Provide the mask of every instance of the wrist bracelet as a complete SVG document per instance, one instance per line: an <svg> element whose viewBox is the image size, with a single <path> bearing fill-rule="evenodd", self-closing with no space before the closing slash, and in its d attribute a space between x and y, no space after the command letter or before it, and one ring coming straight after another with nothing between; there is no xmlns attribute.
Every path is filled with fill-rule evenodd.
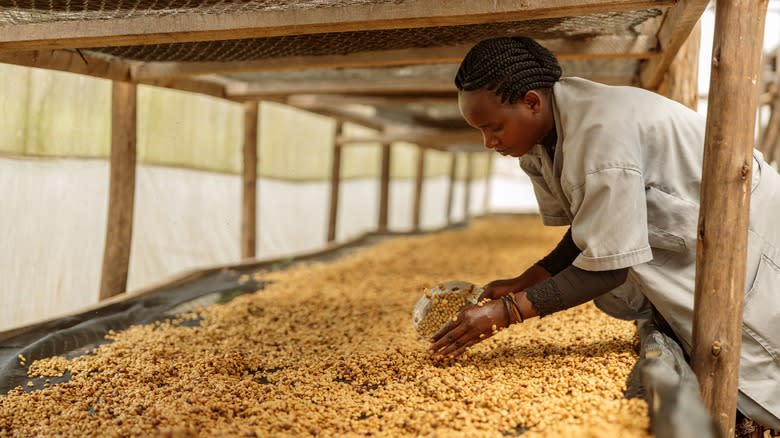
<svg viewBox="0 0 780 438"><path fill-rule="evenodd" d="M501 300L504 306L507 321L506 326L508 328L511 324L511 316L510 305L506 299L506 296L502 296Z"/></svg>
<svg viewBox="0 0 780 438"><path fill-rule="evenodd" d="M519 305L516 301L515 298L514 293L509 293L508 295L510 303L511 303L517 313L519 318L518 318L521 323L524 322L524 318L521 310Z"/></svg>

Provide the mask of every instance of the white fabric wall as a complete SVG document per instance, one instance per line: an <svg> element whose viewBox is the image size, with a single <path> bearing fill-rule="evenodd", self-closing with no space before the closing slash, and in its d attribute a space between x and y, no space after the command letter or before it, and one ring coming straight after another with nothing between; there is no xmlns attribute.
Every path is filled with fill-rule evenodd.
<svg viewBox="0 0 780 438"><path fill-rule="evenodd" d="M73 312L97 302L102 264L107 212L109 165L105 159L33 159L0 157L0 229L4 230L0 250L0 331ZM127 290L137 290L189 270L239 262L241 179L236 175L139 164L137 170L133 236ZM326 243L330 187L328 183L295 183L264 179L258 181L258 259L273 259L323 248ZM336 241L352 239L377 228L379 187L375 179L357 179L342 182ZM446 225L446 208L449 178L439 177L425 180L420 227L431 230ZM412 226L414 180L400 180L391 182L389 228L396 231L409 231ZM471 214L484 213L485 181L475 181L472 185ZM455 189L453 220L462 220L464 183L457 182Z"/></svg>

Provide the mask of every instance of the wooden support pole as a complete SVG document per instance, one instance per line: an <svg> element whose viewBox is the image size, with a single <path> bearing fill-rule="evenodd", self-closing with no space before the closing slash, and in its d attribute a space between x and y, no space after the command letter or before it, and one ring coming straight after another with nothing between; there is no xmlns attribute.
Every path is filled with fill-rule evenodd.
<svg viewBox="0 0 780 438"><path fill-rule="evenodd" d="M487 153L487 166L485 180L485 191L483 207L483 214L488 214L490 211L491 191L492 185L492 181L493 163L494 155L491 153Z"/></svg>
<svg viewBox="0 0 780 438"><path fill-rule="evenodd" d="M121 82L112 82L111 151L108 214L99 299L102 300L126 291L132 236L134 206L136 159L136 94L137 86L131 83Z"/></svg>
<svg viewBox="0 0 780 438"><path fill-rule="evenodd" d="M334 138L333 147L333 155L331 175L331 188L330 201L329 220L327 240L329 242L335 241L338 215L339 197L340 185L341 179L340 175L341 171L341 164L342 148L335 140L340 136L343 128L343 122L337 122Z"/></svg>
<svg viewBox="0 0 780 438"><path fill-rule="evenodd" d="M457 167L458 159L458 152L451 152L451 163L449 179L449 184L447 205L446 210L447 220L447 224L452 224L452 215L454 200L454 190L456 182Z"/></svg>
<svg viewBox="0 0 780 438"><path fill-rule="evenodd" d="M464 214L464 221L469 221L470 216L471 193L473 178L473 153L469 152L467 154L466 171L464 185L464 204L463 208Z"/></svg>
<svg viewBox="0 0 780 438"><path fill-rule="evenodd" d="M714 33L711 76L703 167L698 233L692 352L692 365L701 386L703 400L713 418L720 437L734 437L736 400L742 329L743 303L747 249L747 235L751 188L751 175L759 66L763 40L764 25L768 0L733 0L717 2Z"/></svg>
<svg viewBox="0 0 780 438"><path fill-rule="evenodd" d="M692 109L696 110L698 106L698 74L701 31L701 24L699 20L692 29L690 34L681 47L671 64L659 88L658 92L663 95L679 102L687 106Z"/></svg>
<svg viewBox="0 0 780 438"><path fill-rule="evenodd" d="M418 156L416 174L414 197L413 214L413 230L420 230L423 185L424 177L425 155L425 148L418 146Z"/></svg>
<svg viewBox="0 0 780 438"><path fill-rule="evenodd" d="M774 97L769 106L770 112L766 127L762 133L760 144L760 149L764 155L765 160L770 163L774 162L778 156L777 152L780 147L780 52L780 48L775 52L774 59L774 80L771 87L774 92L768 93Z"/></svg>
<svg viewBox="0 0 780 438"><path fill-rule="evenodd" d="M255 258L256 254L257 199L257 157L258 135L258 102L245 102L244 107L244 128L243 161L242 206L241 241L241 259L248 259Z"/></svg>
<svg viewBox="0 0 780 438"><path fill-rule="evenodd" d="M382 151L382 156L380 178L380 197L379 204L378 227L378 231L386 231L388 227L389 197L390 170L391 160L391 143L386 143L381 145Z"/></svg>

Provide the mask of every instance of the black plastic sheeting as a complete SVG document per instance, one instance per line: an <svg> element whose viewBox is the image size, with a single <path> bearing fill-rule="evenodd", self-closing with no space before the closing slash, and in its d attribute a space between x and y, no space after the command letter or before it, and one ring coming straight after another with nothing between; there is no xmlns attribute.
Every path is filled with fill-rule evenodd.
<svg viewBox="0 0 780 438"><path fill-rule="evenodd" d="M656 438L686 438L690 437L711 438L716 437L714 426L701 398L699 383L680 346L674 339L660 330L654 321L649 319L638 321L638 332L641 342L640 357L628 378L626 394L627 398L640 397L647 402L651 429Z"/></svg>
<svg viewBox="0 0 780 438"><path fill-rule="evenodd" d="M224 302L238 295L262 289L264 283L255 281L239 282L241 271L222 270L190 282L162 288L147 294L76 315L62 318L34 327L27 331L0 343L0 393L4 394L21 384L26 391L43 388L45 378L27 378L27 366L35 360L55 356L75 357L87 353L96 346L110 342L104 336L111 330L119 331L134 325L144 324L172 317L169 312L185 303L212 294L214 302ZM69 380L69 373L61 377L48 379L51 384ZM26 358L26 365L22 365L17 357L21 354ZM35 386L26 386L27 381L32 381ZM197 325L197 320L184 322Z"/></svg>

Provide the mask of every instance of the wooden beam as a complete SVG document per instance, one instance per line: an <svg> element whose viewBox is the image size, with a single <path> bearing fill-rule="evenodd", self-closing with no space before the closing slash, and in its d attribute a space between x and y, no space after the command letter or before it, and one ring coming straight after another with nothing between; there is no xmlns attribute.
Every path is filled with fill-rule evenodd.
<svg viewBox="0 0 780 438"><path fill-rule="evenodd" d="M452 224L452 216L454 200L454 191L456 183L457 168L458 162L458 152L451 152L451 162L449 178L449 183L447 203L446 210L447 220L447 224Z"/></svg>
<svg viewBox="0 0 780 438"><path fill-rule="evenodd" d="M319 80L294 82L286 81L272 81L240 82L229 85L226 90L228 97L234 99L243 99L264 98L270 96L286 96L298 94L366 94L371 95L384 94L442 93L453 96L457 91L452 80L423 79L399 79L386 80Z"/></svg>
<svg viewBox="0 0 780 438"><path fill-rule="evenodd" d="M380 198L379 203L378 230L381 232L387 231L388 227L389 199L390 174L391 158L391 149L392 145L389 143L385 143L381 145L382 151L380 176Z"/></svg>
<svg viewBox="0 0 780 438"><path fill-rule="evenodd" d="M663 95L679 102L694 110L697 110L699 97L698 92L699 53L700 49L701 29L700 22L697 22L692 31L672 62L659 87L658 92Z"/></svg>
<svg viewBox="0 0 780 438"><path fill-rule="evenodd" d="M341 145L345 145L353 143L380 143L405 142L417 144L422 144L426 147L441 149L454 144L464 144L477 145L481 148L482 140L481 135L478 131L470 129L466 130L448 131L436 129L412 129L392 131L377 134L373 136L349 137L341 136L336 139L337 143Z"/></svg>
<svg viewBox="0 0 780 438"><path fill-rule="evenodd" d="M133 82L208 95L220 98L227 98L225 87L232 83L221 78L212 76L205 76L197 78L177 78L138 80L134 79L133 74L134 64L111 58L93 55L87 52L72 50L42 50L11 53L0 53L0 63L67 72L116 81Z"/></svg>
<svg viewBox="0 0 780 438"><path fill-rule="evenodd" d="M429 96L416 94L417 95L405 95L401 94L391 95L341 95L337 94L323 95L319 95L297 94L286 98L286 103L293 106L303 105L302 107L310 106L336 108L340 106L353 104L373 106L382 106L408 104L430 105L445 104L457 104L457 93L451 95L433 94Z"/></svg>
<svg viewBox="0 0 780 438"><path fill-rule="evenodd" d="M476 40L467 44L409 49L358 52L346 55L296 56L238 62L154 62L144 63L134 67L132 73L135 80L143 80L219 73L262 72L315 69L387 67L399 66L460 63L470 48L478 42ZM603 59L647 59L655 57L658 44L656 36L639 35L637 36L599 36L586 38L568 39L563 38L539 40L542 45L555 53L558 59L563 61Z"/></svg>
<svg viewBox="0 0 780 438"><path fill-rule="evenodd" d="M414 200L412 221L413 219L413 230L417 232L420 228L421 218L422 200L425 164L425 153L426 149L422 147L418 147L418 155L415 179Z"/></svg>
<svg viewBox="0 0 780 438"><path fill-rule="evenodd" d="M226 91L226 87L235 85L230 81L226 81L222 78L209 76L195 78L176 78L151 80L140 82L144 84L207 95L219 98L244 101L253 100L251 99L233 99Z"/></svg>
<svg viewBox="0 0 780 438"><path fill-rule="evenodd" d="M213 13L186 13L92 20L69 20L22 24L7 24L0 27L0 51L13 51L37 49L77 48L157 44L198 41L208 41L353 31L459 25L515 21L581 15L603 12L628 11L662 7L672 4L673 0L545 0L478 2L467 0L450 0L444 8L438 0L408 0L403 2L354 4L344 7L287 8Z"/></svg>
<svg viewBox="0 0 780 438"><path fill-rule="evenodd" d="M111 148L108 213L99 299L102 300L126 291L129 268L133 224L136 159L137 98L137 88L135 84L114 81L112 88Z"/></svg>
<svg viewBox="0 0 780 438"><path fill-rule="evenodd" d="M4 63L36 68L40 68L86 75L111 80L128 82L132 81L132 64L104 57L93 56L88 52L81 52L74 50L42 50L8 53L0 52L0 63Z"/></svg>
<svg viewBox="0 0 780 438"><path fill-rule="evenodd" d="M768 0L732 0L718 2L716 10L702 181L698 233L691 358L692 366L701 386L703 400L714 420L719 437L734 437L737 389L742 331L743 301L745 282L753 148L758 78Z"/></svg>
<svg viewBox="0 0 780 438"><path fill-rule="evenodd" d="M241 259L253 259L256 255L257 198L257 165L258 127L258 102L245 102L244 107L244 132L243 155L242 192Z"/></svg>
<svg viewBox="0 0 780 438"><path fill-rule="evenodd" d="M647 89L657 89L663 79L664 75L677 54L680 48L686 40L708 4L710 0L680 0L669 9L658 32L658 39L661 51L661 55L648 61L642 66L640 73L640 86Z"/></svg>
<svg viewBox="0 0 780 438"><path fill-rule="evenodd" d="M327 241L332 242L336 239L336 234L338 215L339 201L341 165L342 147L334 140L331 174L331 188L329 214L329 219ZM334 139L339 137L343 129L343 123L338 122L336 126L335 136Z"/></svg>

